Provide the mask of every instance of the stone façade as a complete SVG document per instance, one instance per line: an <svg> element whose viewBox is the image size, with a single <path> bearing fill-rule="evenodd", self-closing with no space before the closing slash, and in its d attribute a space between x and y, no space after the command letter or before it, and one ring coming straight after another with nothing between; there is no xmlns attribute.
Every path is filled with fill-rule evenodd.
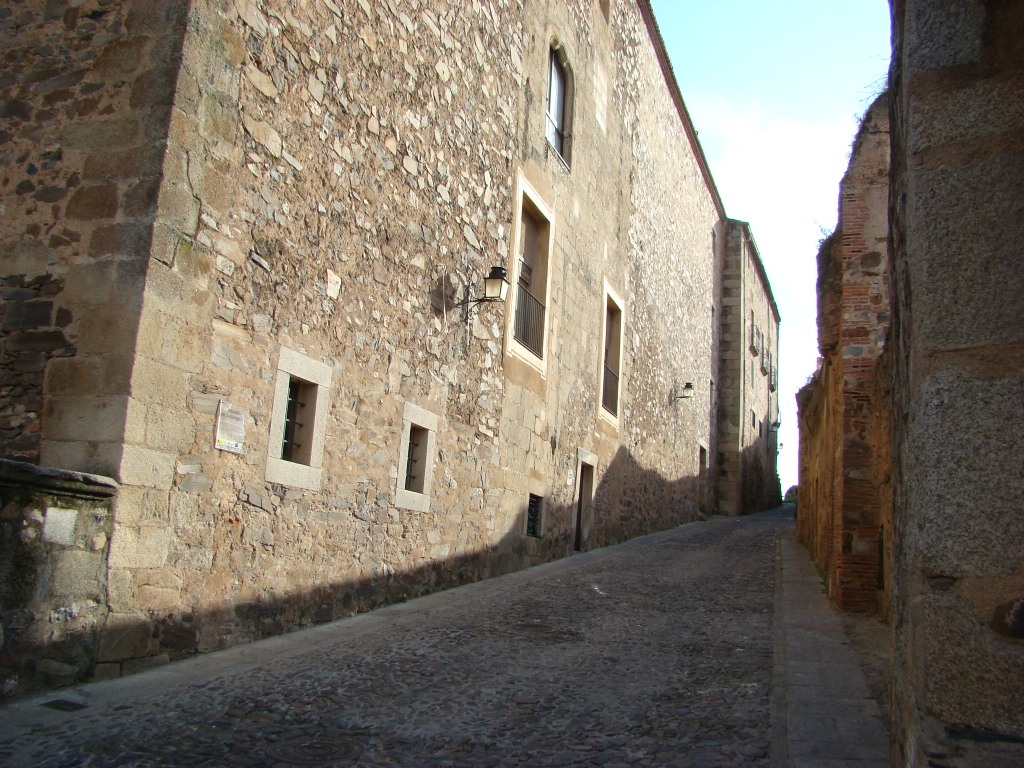
<svg viewBox="0 0 1024 768"><path fill-rule="evenodd" d="M777 389L780 316L749 225L745 222L729 219L725 233L725 256L723 262L723 298L721 310L720 383L717 399L711 405L719 424L717 495L719 511L735 515L771 508L782 502L777 468L779 415Z"/></svg>
<svg viewBox="0 0 1024 768"><path fill-rule="evenodd" d="M2 145L5 175L2 246L16 257L4 271L3 456L116 478L104 582L105 613L75 674L107 677L181 655L220 648L683 523L716 509L719 359L725 286L727 220L670 69L648 3L614 2L607 18L598 2L371 4L357 0L86 3L73 8L26 0L0 22L16 42L6 53ZM515 323L527 219L538 224L545 248L543 354L523 350ZM323 451L300 466L280 461L279 396L291 378L317 383L313 440ZM545 139L545 105L552 49L569 75L569 139L560 154ZM245 410L241 453L214 448L221 401ZM409 496L407 455L414 428L427 434L429 481ZM508 301L467 306L492 266L507 267L513 283ZM601 404L609 344L615 347L616 413ZM766 307L771 293L754 250L751 292ZM676 398L690 381L693 397Z"/></svg>

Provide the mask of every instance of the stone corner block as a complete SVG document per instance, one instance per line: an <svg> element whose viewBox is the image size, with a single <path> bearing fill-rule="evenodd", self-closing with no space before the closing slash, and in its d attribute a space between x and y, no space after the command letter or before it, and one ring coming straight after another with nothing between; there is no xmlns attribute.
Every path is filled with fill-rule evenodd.
<svg viewBox="0 0 1024 768"><path fill-rule="evenodd" d="M110 569L129 568L161 568L165 563L170 549L171 531L161 526L134 527L130 526L117 526L113 534L110 547L109 564Z"/></svg>

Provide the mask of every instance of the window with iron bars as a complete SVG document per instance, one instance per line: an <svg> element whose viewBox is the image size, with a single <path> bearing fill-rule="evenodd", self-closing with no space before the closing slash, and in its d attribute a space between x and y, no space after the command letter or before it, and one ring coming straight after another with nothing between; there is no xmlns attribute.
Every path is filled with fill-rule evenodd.
<svg viewBox="0 0 1024 768"><path fill-rule="evenodd" d="M265 477L266 481L291 487L315 490L320 488L323 469L322 463L332 376L332 365L283 347L279 351L268 437Z"/></svg>
<svg viewBox="0 0 1024 768"><path fill-rule="evenodd" d="M526 521L526 532L527 536L535 538L541 538L542 515L543 509L543 498L533 494L529 494Z"/></svg>
<svg viewBox="0 0 1024 768"><path fill-rule="evenodd" d="M313 431L314 408L317 397L317 385L292 376L289 380L286 412L281 451L281 458L286 461L309 465L311 458Z"/></svg>
<svg viewBox="0 0 1024 768"><path fill-rule="evenodd" d="M545 306L520 282L517 288L517 296L514 335L515 339L522 344L539 358L543 358L544 342Z"/></svg>
<svg viewBox="0 0 1024 768"><path fill-rule="evenodd" d="M536 357L543 360L545 343L546 309L545 305L548 269L549 222L524 195L521 212L518 272L515 300L513 335L514 339Z"/></svg>

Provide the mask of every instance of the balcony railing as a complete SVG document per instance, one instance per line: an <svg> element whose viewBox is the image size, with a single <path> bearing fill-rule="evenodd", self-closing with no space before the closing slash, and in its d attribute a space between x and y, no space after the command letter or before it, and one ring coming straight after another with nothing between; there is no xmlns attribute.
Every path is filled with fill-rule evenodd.
<svg viewBox="0 0 1024 768"><path fill-rule="evenodd" d="M614 416L617 415L618 395L618 387L619 377L617 372L605 365L604 370L602 397L602 407Z"/></svg>
<svg viewBox="0 0 1024 768"><path fill-rule="evenodd" d="M517 297L514 334L514 338L525 346L539 358L543 358L544 338L545 306L529 292L527 288L519 283Z"/></svg>

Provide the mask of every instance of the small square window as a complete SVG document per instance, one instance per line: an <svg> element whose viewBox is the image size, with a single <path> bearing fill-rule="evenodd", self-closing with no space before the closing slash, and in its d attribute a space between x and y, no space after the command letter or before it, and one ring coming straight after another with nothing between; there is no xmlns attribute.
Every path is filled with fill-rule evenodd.
<svg viewBox="0 0 1024 768"><path fill-rule="evenodd" d="M542 538L543 497L529 493L526 520L526 535L535 538Z"/></svg>
<svg viewBox="0 0 1024 768"><path fill-rule="evenodd" d="M320 487L327 411L332 374L331 366L282 347L279 357L270 425L270 432L265 480L314 491Z"/></svg>

